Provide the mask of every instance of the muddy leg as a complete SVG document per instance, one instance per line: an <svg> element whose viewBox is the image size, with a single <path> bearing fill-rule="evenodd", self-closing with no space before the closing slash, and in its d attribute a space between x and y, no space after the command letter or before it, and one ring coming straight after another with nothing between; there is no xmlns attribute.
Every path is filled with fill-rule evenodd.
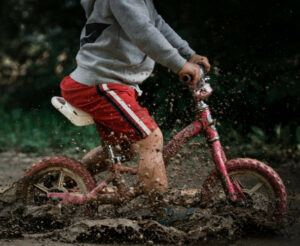
<svg viewBox="0 0 300 246"><path fill-rule="evenodd" d="M104 147L100 146L97 146L99 147L93 149L84 156L81 161L86 169L93 175L97 175L96 174L106 170L108 168L109 164L108 160L107 162L108 155L107 157L107 152Z"/></svg>
<svg viewBox="0 0 300 246"><path fill-rule="evenodd" d="M88 170L92 175L95 175L99 173L108 169L110 162L107 152L106 148L102 146L98 146L97 148L93 149L84 156L81 161ZM122 156L124 161L129 161L133 156L130 145L129 143L124 141L124 142L116 146L114 146L114 153Z"/></svg>
<svg viewBox="0 0 300 246"><path fill-rule="evenodd" d="M145 139L133 145L134 150L139 156L139 167L138 174L139 182L142 187L143 191L147 193L156 192L165 192L168 187L168 183L166 171L163 159L162 151L163 147L163 137L160 129L157 129L149 136Z"/></svg>

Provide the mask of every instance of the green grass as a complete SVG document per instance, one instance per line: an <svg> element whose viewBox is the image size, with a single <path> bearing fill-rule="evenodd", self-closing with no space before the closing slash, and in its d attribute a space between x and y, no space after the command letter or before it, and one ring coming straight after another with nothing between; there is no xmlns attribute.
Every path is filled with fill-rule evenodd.
<svg viewBox="0 0 300 246"><path fill-rule="evenodd" d="M79 128L74 126L55 110L38 110L24 111L21 109L14 109L9 112L0 111L1 118L0 133L0 150L2 151L10 149L14 149L26 152L33 152L44 153L48 151L53 151L57 152L62 151L82 151L85 149L90 149L99 144L100 141L98 135L94 126L84 127Z"/></svg>

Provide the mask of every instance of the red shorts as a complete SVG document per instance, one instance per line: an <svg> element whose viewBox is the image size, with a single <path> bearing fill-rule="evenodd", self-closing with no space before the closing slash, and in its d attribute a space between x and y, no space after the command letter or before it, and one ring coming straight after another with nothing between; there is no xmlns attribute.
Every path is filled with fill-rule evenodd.
<svg viewBox="0 0 300 246"><path fill-rule="evenodd" d="M64 78L60 85L62 96L72 105L88 113L93 117L102 140L110 144L117 144L123 141L137 142L147 137L158 127L156 123L149 114L148 110L140 105L137 100L138 95L135 89L126 85L110 83L108 84L102 84L95 86L88 86L78 83L68 76Z"/></svg>

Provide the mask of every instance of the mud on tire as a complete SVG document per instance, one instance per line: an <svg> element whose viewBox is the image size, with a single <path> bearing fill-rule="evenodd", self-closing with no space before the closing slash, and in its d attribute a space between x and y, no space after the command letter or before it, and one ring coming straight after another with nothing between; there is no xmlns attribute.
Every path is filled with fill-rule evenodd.
<svg viewBox="0 0 300 246"><path fill-rule="evenodd" d="M26 204L31 204L30 198L32 194L33 187L38 180L45 176L49 173L55 171L60 172L64 171L76 180L79 184L78 185L80 188L79 192L86 193L92 190L96 185L94 178L91 175L82 165L82 164L72 159L64 157L52 157L41 160L37 163L32 165L19 182L17 190L17 197L22 200ZM67 190L66 188L63 189Z"/></svg>
<svg viewBox="0 0 300 246"><path fill-rule="evenodd" d="M261 162L253 159L242 158L228 161L226 164L228 172L231 177L236 173L248 173L254 176L259 176L266 181L269 188L273 193L275 197L274 202L274 208L272 212L272 218L276 219L282 219L286 215L287 211L287 196L285 187L280 177L272 168ZM214 171L204 182L202 187L201 200L207 202L213 199L214 196L216 196L215 188L220 184L220 180L216 171Z"/></svg>

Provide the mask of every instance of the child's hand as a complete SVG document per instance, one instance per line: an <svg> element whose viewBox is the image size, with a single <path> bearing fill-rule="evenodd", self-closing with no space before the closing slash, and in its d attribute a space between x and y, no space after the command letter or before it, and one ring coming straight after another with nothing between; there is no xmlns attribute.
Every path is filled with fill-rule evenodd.
<svg viewBox="0 0 300 246"><path fill-rule="evenodd" d="M195 54L190 58L189 62L194 64L203 65L207 73L210 71L211 67L211 66L207 57Z"/></svg>
<svg viewBox="0 0 300 246"><path fill-rule="evenodd" d="M188 85L194 88L196 87L198 82L201 78L200 72L199 65L188 62L187 61L181 70L178 74L181 79L185 77L183 76L189 76L191 79L191 81L188 81Z"/></svg>

